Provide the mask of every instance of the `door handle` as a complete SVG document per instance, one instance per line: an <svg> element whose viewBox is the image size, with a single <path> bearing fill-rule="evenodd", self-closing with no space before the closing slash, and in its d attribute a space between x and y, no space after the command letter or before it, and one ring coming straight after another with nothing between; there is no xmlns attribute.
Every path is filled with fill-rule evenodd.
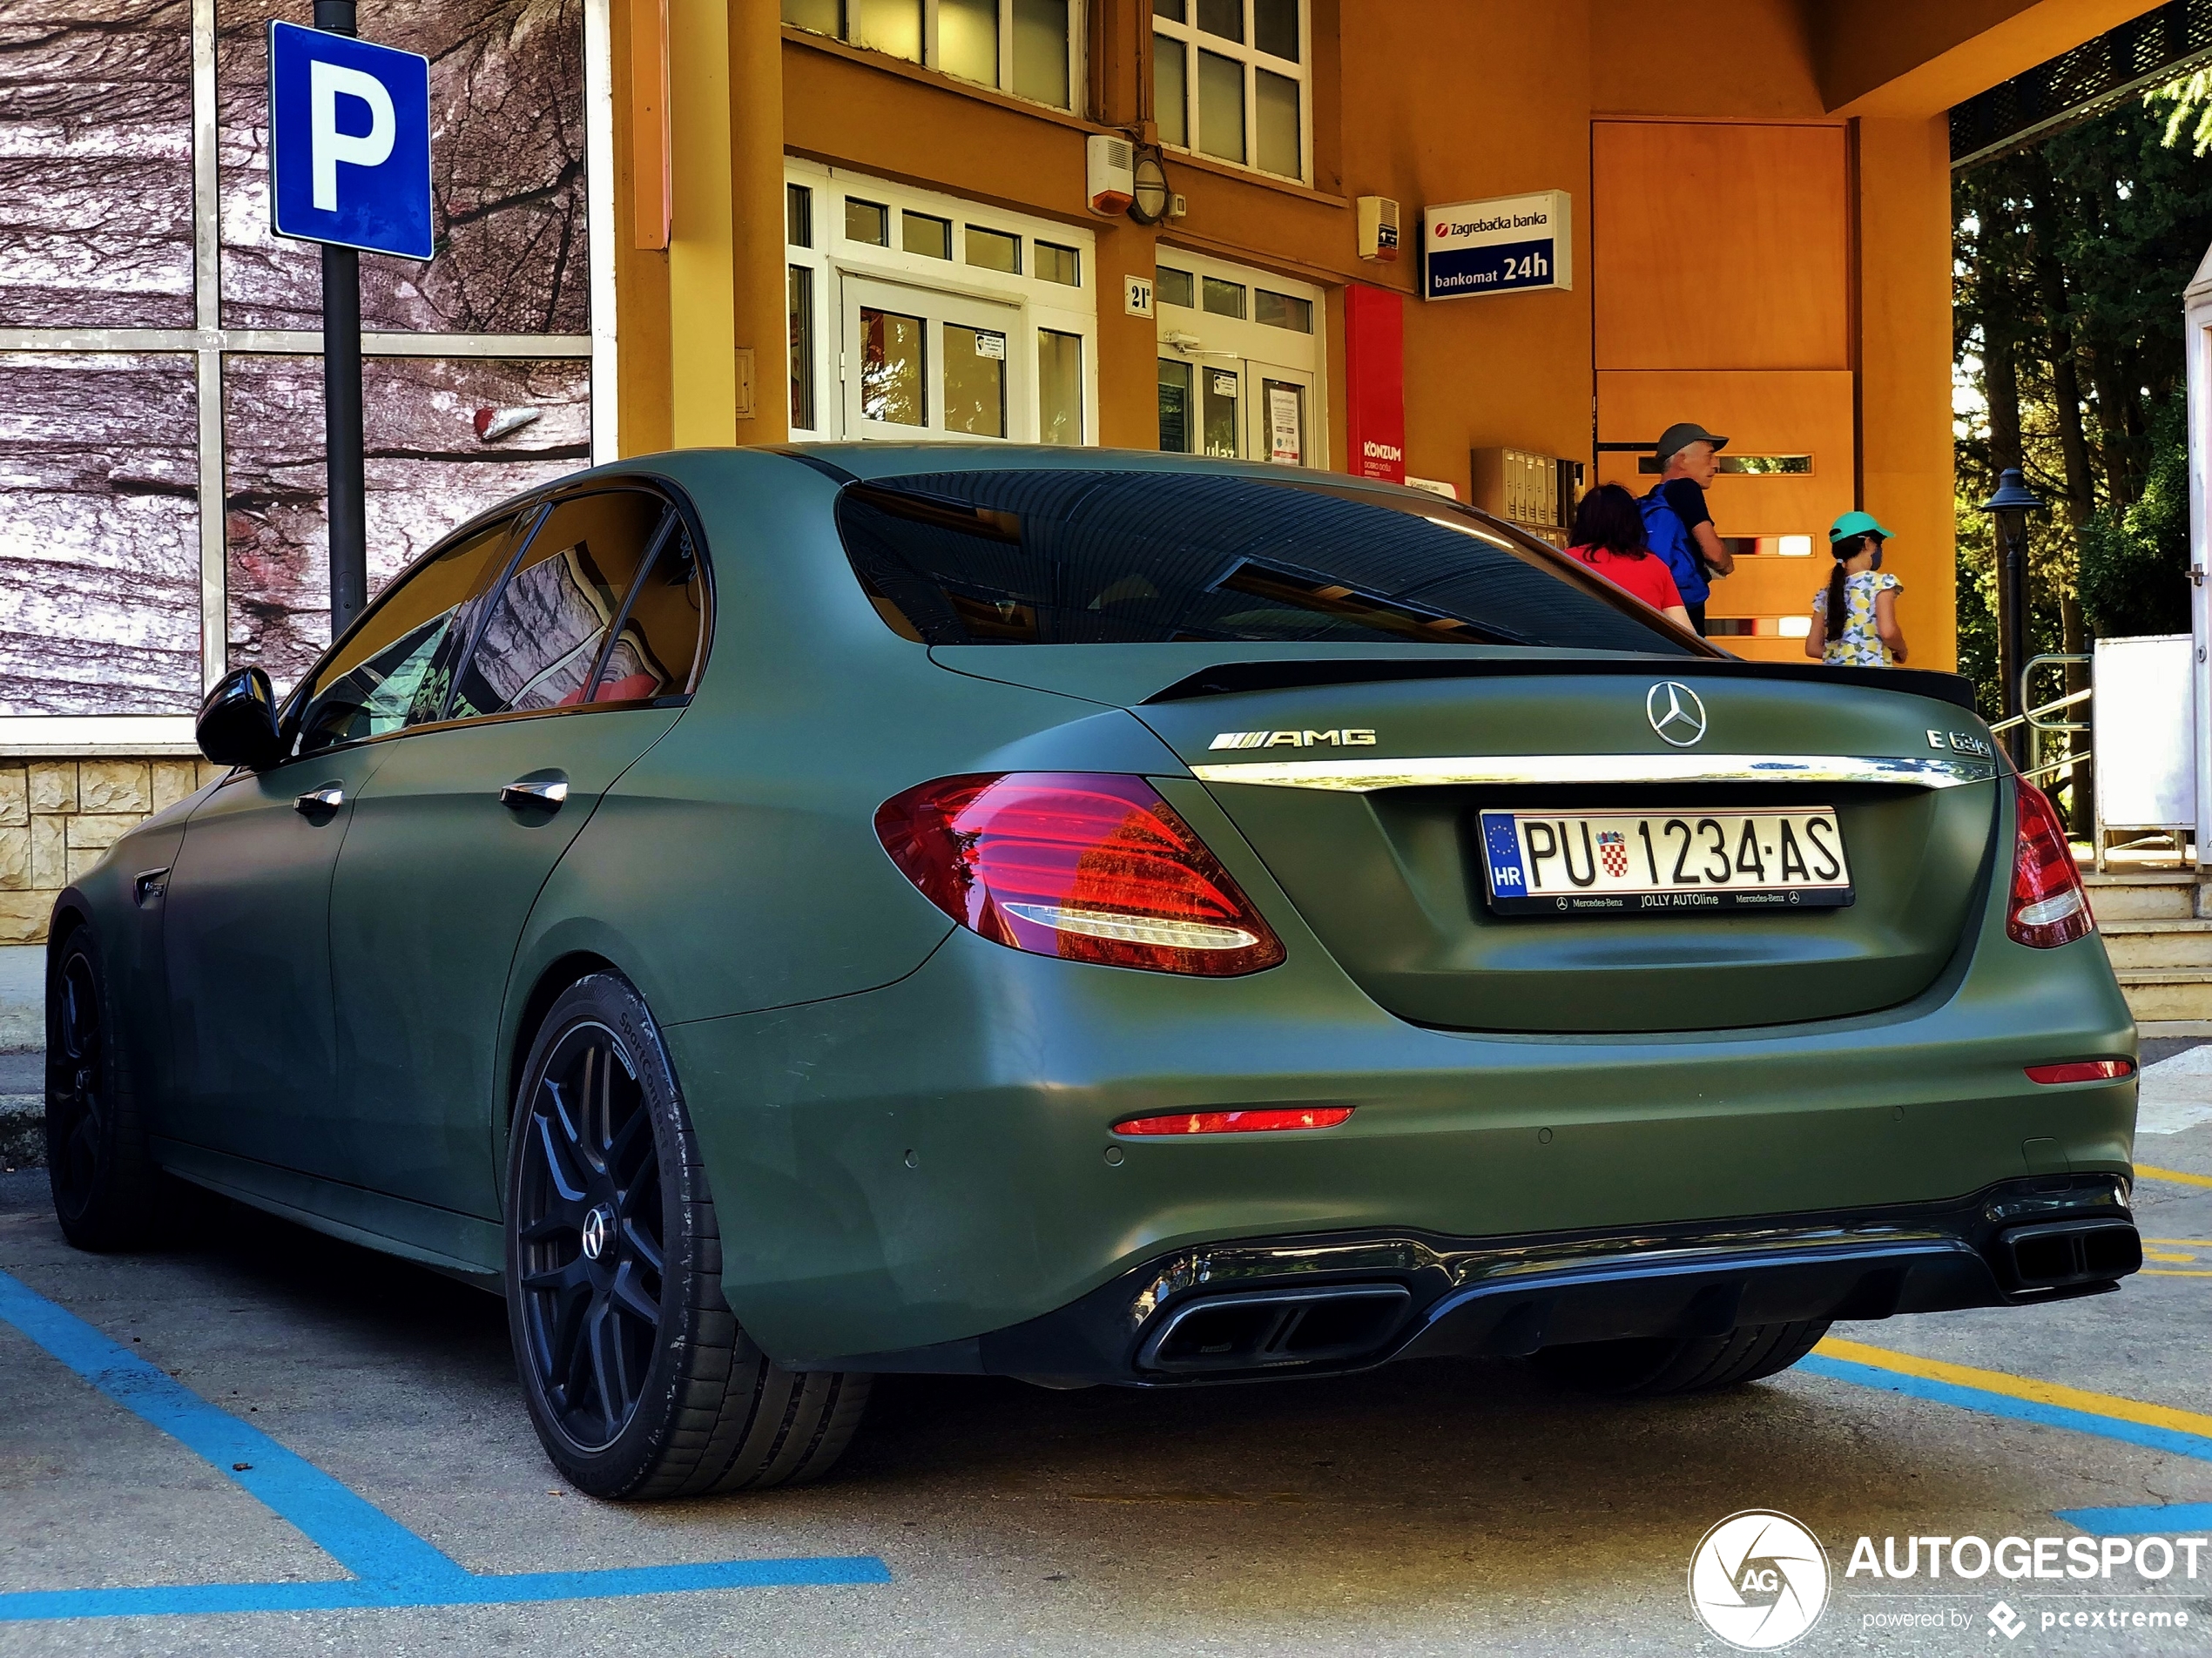
<svg viewBox="0 0 2212 1658"><path fill-rule="evenodd" d="M342 788L334 785L301 794L295 800L295 809L304 814L309 815L334 811L344 804L345 795Z"/></svg>
<svg viewBox="0 0 2212 1658"><path fill-rule="evenodd" d="M569 784L565 778L526 778L507 784L499 792L500 803L511 808L540 807L556 810L568 798Z"/></svg>

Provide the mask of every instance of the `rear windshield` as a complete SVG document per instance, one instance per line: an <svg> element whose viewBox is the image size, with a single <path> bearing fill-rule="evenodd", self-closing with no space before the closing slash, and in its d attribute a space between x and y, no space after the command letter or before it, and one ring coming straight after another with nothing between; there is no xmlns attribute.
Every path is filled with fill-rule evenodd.
<svg viewBox="0 0 2212 1658"><path fill-rule="evenodd" d="M840 493L837 522L853 570L887 623L905 637L936 645L1204 642L1455 644L1700 655L1701 646L1595 573L1543 546L1524 543L1460 509L1309 479L1277 481L1178 471L1027 470L949 472L850 484Z"/></svg>

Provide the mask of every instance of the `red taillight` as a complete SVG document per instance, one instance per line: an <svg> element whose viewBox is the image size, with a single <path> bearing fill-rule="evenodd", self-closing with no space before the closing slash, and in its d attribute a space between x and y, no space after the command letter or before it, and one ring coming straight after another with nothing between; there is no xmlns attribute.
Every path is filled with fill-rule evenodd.
<svg viewBox="0 0 2212 1658"><path fill-rule="evenodd" d="M2015 778L2017 829L2014 865L2007 918L2007 933L2014 941L2034 947L2054 947L2087 936L2094 925L2087 897L2067 836L2048 799L2038 786Z"/></svg>
<svg viewBox="0 0 2212 1658"><path fill-rule="evenodd" d="M1108 774L1008 773L943 778L913 788L885 803L876 813L877 834L894 861L922 893L955 920L993 940L1028 952L1109 965L1205 976L1233 976L1271 967L1285 959L1281 943L1230 875L1169 805L1142 778Z"/></svg>
<svg viewBox="0 0 2212 1658"><path fill-rule="evenodd" d="M1332 1128L1350 1119L1352 1108L1345 1107L1188 1112L1131 1119L1114 1124L1114 1133L1127 1136L1160 1136L1251 1132Z"/></svg>
<svg viewBox="0 0 2212 1658"><path fill-rule="evenodd" d="M2125 1059L2104 1059L2063 1062L2027 1067L2024 1071L2029 1080L2039 1084L2062 1084L2119 1080L2133 1075L2135 1067Z"/></svg>

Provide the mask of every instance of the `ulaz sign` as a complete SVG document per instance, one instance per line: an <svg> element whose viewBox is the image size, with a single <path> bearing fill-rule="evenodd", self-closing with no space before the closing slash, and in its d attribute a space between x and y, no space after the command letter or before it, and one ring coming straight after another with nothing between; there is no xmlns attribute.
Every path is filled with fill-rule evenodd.
<svg viewBox="0 0 2212 1658"><path fill-rule="evenodd" d="M1424 296L1431 300L1538 289L1571 289L1571 198L1566 192L1553 191L1520 196L1424 207Z"/></svg>

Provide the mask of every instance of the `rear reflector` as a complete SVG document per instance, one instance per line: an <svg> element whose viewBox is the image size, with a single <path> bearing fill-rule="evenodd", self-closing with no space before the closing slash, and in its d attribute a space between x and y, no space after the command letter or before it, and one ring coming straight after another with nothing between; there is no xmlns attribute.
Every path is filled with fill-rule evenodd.
<svg viewBox="0 0 2212 1658"><path fill-rule="evenodd" d="M2082 938L2093 930L2093 920L2068 839L2046 793L2033 784L2015 777L2017 827L2014 868L2008 911L2007 933L2014 941L2033 947L2054 947Z"/></svg>
<svg viewBox="0 0 2212 1658"><path fill-rule="evenodd" d="M1284 947L1250 900L1196 834L1143 778L1115 774L1016 773L950 777L917 786L887 801L875 814L876 832L893 861L924 895L960 924L1013 949L1084 961L1200 976L1233 976L1273 967L1284 960Z"/></svg>
<svg viewBox="0 0 2212 1658"><path fill-rule="evenodd" d="M1136 1118L1116 1123L1113 1132L1126 1136L1158 1136L1254 1132L1332 1128L1349 1120L1353 1108L1310 1108L1194 1112Z"/></svg>
<svg viewBox="0 0 2212 1658"><path fill-rule="evenodd" d="M2027 1067L2024 1072L2030 1081L2040 1084L2076 1083L2123 1079L2134 1074L2134 1066L2125 1059L2102 1059L2063 1062Z"/></svg>

